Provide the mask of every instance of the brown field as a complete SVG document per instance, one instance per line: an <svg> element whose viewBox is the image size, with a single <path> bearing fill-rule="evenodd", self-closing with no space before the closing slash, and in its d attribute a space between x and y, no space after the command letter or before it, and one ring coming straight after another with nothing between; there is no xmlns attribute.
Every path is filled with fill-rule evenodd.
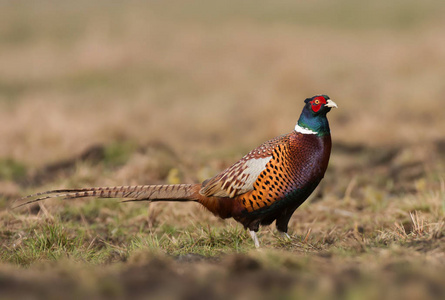
<svg viewBox="0 0 445 300"><path fill-rule="evenodd" d="M225 299L273 298L290 299L443 299L445 295L445 28L445 5L442 0L357 2L349 0L296 2L288 1L124 1L19 1L0 1L0 252L0 298L88 298ZM198 182L216 174L262 142L293 129L306 97L321 93L328 94L340 107L329 114L334 147L327 174L317 192L294 214L290 224L291 241L276 237L274 225L260 229L261 250L255 250L248 234L233 220L221 221L194 203L139 203L121 204L116 200L53 200L10 211L13 200L25 195L54 188L71 187Z"/></svg>

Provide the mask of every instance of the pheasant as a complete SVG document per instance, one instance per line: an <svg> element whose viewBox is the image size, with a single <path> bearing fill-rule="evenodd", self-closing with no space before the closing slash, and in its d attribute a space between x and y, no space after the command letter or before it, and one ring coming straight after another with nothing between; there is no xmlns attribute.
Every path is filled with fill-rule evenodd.
<svg viewBox="0 0 445 300"><path fill-rule="evenodd" d="M233 165L214 177L197 184L151 185L104 187L53 190L28 196L21 199L27 201L20 206L50 198L63 197L67 199L88 197L107 198L124 198L124 202L133 201L191 201L198 202L215 215L224 219L233 218L244 226L250 233L256 248L260 247L256 233L259 229L259 225L269 225L275 220L277 230L287 237L288 225L290 219L295 210L305 201L318 185L324 176L329 161L331 149L331 140L329 124L326 115L333 108L338 106L326 95L317 95L305 100L305 105L293 132L276 137L255 148Z"/></svg>

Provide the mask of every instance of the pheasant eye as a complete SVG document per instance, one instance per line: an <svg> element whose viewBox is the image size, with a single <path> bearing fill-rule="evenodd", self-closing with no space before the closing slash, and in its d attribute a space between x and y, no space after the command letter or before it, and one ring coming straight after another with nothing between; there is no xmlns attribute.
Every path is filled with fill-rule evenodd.
<svg viewBox="0 0 445 300"><path fill-rule="evenodd" d="M321 102L317 99L317 101L316 99L314 103L316 104L314 105L319 105L320 103Z"/></svg>

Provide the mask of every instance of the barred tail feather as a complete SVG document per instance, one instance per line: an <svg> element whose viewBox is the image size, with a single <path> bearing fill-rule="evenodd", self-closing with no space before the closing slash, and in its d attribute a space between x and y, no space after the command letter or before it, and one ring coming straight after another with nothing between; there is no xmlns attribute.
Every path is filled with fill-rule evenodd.
<svg viewBox="0 0 445 300"><path fill-rule="evenodd" d="M117 198L128 199L123 202L134 201L197 201L196 192L200 188L195 184L177 184L173 185L150 185L128 186L102 187L71 189L62 189L52 190L27 196L18 200L19 202L26 201L12 208L16 208L51 198L56 198L71 199L88 197L105 198Z"/></svg>

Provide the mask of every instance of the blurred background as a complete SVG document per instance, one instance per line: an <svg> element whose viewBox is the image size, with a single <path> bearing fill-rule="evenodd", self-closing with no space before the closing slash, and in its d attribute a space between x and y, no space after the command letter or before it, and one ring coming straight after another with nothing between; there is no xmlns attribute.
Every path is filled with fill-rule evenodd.
<svg viewBox="0 0 445 300"><path fill-rule="evenodd" d="M371 145L419 143L442 137L445 120L443 110L445 87L445 40L443 36L445 5L441 0L416 1L412 0L359 2L350 0L330 1L126 1L43 1L38 2L22 1L0 1L0 115L2 122L0 156L12 158L32 168L80 152L92 144L127 139L143 144L155 140L164 142L183 155L217 155L221 151L245 151L267 139L292 129L300 113L304 98L325 92L341 107L330 115L334 141Z"/></svg>

